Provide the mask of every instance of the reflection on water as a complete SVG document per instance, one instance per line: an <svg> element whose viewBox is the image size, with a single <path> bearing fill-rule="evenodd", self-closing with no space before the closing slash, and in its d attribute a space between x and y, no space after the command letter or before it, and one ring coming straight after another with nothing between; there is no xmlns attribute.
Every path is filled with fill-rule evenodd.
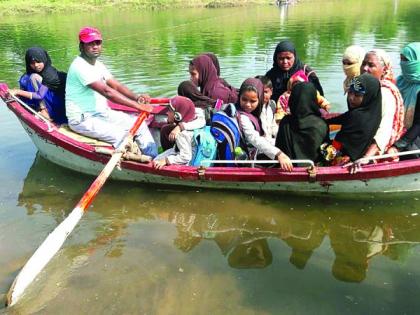
<svg viewBox="0 0 420 315"><path fill-rule="evenodd" d="M30 289L20 304L9 312L25 313L220 314L336 314L338 309L341 314L416 314L420 305L418 298L420 268L418 264L420 253L417 245L420 239L418 194L402 194L368 198L364 200L326 197L295 197L276 193L261 194L169 188L117 182L108 182L61 250ZM187 63L196 53L213 50L220 58L223 76L236 87L247 77L265 73L271 66L274 47L283 38L291 38L296 44L299 56L316 70L334 110L344 110L345 104L342 89L341 55L347 45L356 43L365 47L385 48L391 54L397 74L399 50L409 41L418 41L420 2L416 0L395 1L391 0L313 0L286 7L231 8L212 10L196 9L147 12L133 11L121 13L117 10L107 10L95 13L17 17L4 17L0 23L0 80L13 86L24 69L24 51L37 43L48 50L56 67L65 71L78 51L76 35L80 27L93 24L102 30L105 38L103 59L116 77L136 91L148 92L153 96L174 94L178 83L187 78ZM0 302L23 264L47 235L72 209L93 179L62 168L36 156L36 151L12 114L0 104L0 124L3 128L0 144L0 168L3 182L0 193Z"/></svg>
<svg viewBox="0 0 420 315"><path fill-rule="evenodd" d="M348 222L349 213L334 213L334 211L324 211L310 218L299 210L281 210L271 216L260 216L256 214L232 215L232 213L214 213L208 214L186 213L156 213L157 217L167 216L167 220L176 225L177 235L173 242L176 247L185 252L193 250L200 242L205 240L214 242L220 250L221 254L226 257L230 267L237 268L266 268L272 263L273 255L267 242L269 240L281 240L292 249L288 261L298 269L304 269L316 249L323 243L324 239L328 237L335 257L332 267L332 274L339 280L349 282L360 282L365 279L369 261L376 255L384 255L393 260L402 262L408 258L411 248L417 245L420 240L420 229L417 228L418 220L408 219L404 222L377 222L377 218L373 215ZM393 214L389 219L394 221L398 215Z"/></svg>
<svg viewBox="0 0 420 315"><path fill-rule="evenodd" d="M232 312L259 313L276 313L275 308L285 304L272 296L273 292L287 292L296 303L306 301L304 286L319 287L321 282L325 293L312 293L322 297L329 295L340 305L347 304L339 299L345 292L365 308L370 298L379 299L378 292L398 283L396 279L402 267L407 269L406 287L419 287L414 279L419 276L419 269L412 264L419 259L418 245L420 238L418 198L409 195L403 200L341 200L328 197L298 198L268 194L252 196L242 193L193 192L186 194L181 190L159 190L117 182L109 182L62 250L27 294L17 311L32 312L44 309L51 313L61 310L61 304L79 300L91 303L81 308L83 312L102 312L110 306L122 313L140 312L169 314L171 309L180 314L196 314L206 299L203 314ZM17 201L31 216L42 215L51 217L58 223L74 204L90 179L60 168L38 156L27 175ZM224 306L218 305L226 294L234 293L232 300ZM299 279L299 285L280 282L291 278ZM362 284L360 288L339 285L353 282ZM81 310L79 306L67 309L68 313ZM302 306L295 306L293 310L308 311ZM392 290L384 295L396 293ZM163 307L167 302L171 308Z"/></svg>

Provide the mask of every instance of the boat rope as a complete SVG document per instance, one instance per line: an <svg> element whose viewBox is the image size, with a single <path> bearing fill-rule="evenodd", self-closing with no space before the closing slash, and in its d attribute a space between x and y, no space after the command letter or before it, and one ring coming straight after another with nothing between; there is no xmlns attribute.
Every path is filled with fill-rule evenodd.
<svg viewBox="0 0 420 315"><path fill-rule="evenodd" d="M205 177L206 167L202 165L197 168L197 173L200 180L205 180Z"/></svg>
<svg viewBox="0 0 420 315"><path fill-rule="evenodd" d="M307 168L307 172L309 177L309 181L310 183L314 183L316 181L317 171L316 167L313 165L312 165Z"/></svg>
<svg viewBox="0 0 420 315"><path fill-rule="evenodd" d="M204 19L199 19L177 25L171 25L147 31L141 31L125 35L112 37L106 39L107 43L109 41L114 41L126 38L137 36L140 34L144 35L148 34L152 34L158 32L160 33L165 30L171 30L181 28L188 26L213 20L218 19L220 19L229 18L236 14L234 13L224 15L220 16L214 16ZM67 47L58 48L56 49L51 49L47 51L51 52L55 52L64 50L68 50L69 48L78 47L78 43L77 45L71 45ZM238 14L240 13L235 13Z"/></svg>

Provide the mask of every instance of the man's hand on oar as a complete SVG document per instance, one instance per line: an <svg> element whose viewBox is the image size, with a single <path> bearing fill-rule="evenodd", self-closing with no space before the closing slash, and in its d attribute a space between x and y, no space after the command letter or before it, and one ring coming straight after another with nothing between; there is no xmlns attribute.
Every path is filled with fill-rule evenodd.
<svg viewBox="0 0 420 315"><path fill-rule="evenodd" d="M151 113L153 110L153 105L149 104L139 103L136 107L139 111L143 111L149 113Z"/></svg>
<svg viewBox="0 0 420 315"><path fill-rule="evenodd" d="M151 97L147 94L139 94L136 99L139 104L150 103Z"/></svg>

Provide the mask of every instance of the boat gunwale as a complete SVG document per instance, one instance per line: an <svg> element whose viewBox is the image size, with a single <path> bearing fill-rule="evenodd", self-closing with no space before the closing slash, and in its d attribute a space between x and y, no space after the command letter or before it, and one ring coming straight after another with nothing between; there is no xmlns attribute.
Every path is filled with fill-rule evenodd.
<svg viewBox="0 0 420 315"><path fill-rule="evenodd" d="M289 172L283 171L278 168L221 167L214 166L205 168L204 174L198 175L198 167L181 165L172 165L159 170L154 169L152 163L144 164L131 161L121 161L121 168L129 170L167 177L189 180L203 180L251 182L309 182L308 170L304 167L295 167L293 172ZM363 166L362 170L355 174L349 174L348 170L339 166L320 167L316 167L316 176L315 181L324 184L337 181L358 180L365 181L371 179L386 178L411 174L416 173L420 171L420 158L402 161L367 165ZM81 142L70 137L58 131L56 127L52 131L48 131L47 125L28 111L16 101L12 100L6 102L8 107L16 116L19 120L27 125L43 138L56 145L72 153L95 162L106 164L110 156L95 152L95 146ZM5 101L4 94L0 93L0 97Z"/></svg>

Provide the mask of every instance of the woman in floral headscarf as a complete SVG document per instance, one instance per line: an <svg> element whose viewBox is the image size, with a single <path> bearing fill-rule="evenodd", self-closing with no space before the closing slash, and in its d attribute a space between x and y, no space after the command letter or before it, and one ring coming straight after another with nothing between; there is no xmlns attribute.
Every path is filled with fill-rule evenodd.
<svg viewBox="0 0 420 315"><path fill-rule="evenodd" d="M361 67L361 73L369 73L381 81L382 104L382 117L380 125L374 138L374 141L367 151L365 157L387 153L392 153L394 150L392 146L403 134L404 110L403 100L398 88L394 85L395 80L389 55L383 49L375 49L370 51L366 54Z"/></svg>

